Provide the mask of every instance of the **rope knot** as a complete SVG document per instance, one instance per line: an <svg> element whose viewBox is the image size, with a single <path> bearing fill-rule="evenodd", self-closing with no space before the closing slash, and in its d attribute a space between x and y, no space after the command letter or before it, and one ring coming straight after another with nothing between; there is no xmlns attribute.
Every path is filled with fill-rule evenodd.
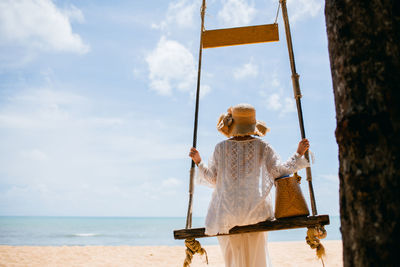
<svg viewBox="0 0 400 267"><path fill-rule="evenodd" d="M204 255L205 253L206 258L206 262L208 265L208 258L206 250L201 246L200 242L192 238L185 240L186 252L186 257L184 261L183 267L189 267L192 261L193 255L197 253L201 254L199 255Z"/></svg>
<svg viewBox="0 0 400 267"><path fill-rule="evenodd" d="M327 236L327 232L323 226L318 226L316 227L309 227L307 231L306 241L309 246L313 249L316 249L316 254L319 260L320 258L324 267L324 263L323 258L326 254L325 249L320 240L321 239L325 238Z"/></svg>

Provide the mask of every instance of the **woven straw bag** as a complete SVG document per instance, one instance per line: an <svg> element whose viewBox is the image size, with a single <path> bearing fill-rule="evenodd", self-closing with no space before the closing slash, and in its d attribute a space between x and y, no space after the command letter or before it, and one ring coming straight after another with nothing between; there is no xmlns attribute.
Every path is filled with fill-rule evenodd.
<svg viewBox="0 0 400 267"><path fill-rule="evenodd" d="M308 208L300 187L300 182L301 178L296 172L294 175L289 177L282 177L275 179L276 192L275 205L275 218L282 218L300 216L309 216L309 210Z"/></svg>

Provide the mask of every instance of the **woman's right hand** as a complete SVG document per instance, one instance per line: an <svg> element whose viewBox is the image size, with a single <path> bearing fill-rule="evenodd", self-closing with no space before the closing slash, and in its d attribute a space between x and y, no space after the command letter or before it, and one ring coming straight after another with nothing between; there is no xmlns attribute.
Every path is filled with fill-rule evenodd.
<svg viewBox="0 0 400 267"><path fill-rule="evenodd" d="M199 153L197 149L196 151L196 148L192 147L190 150L189 157L191 157L195 164L197 165L201 162L201 158Z"/></svg>
<svg viewBox="0 0 400 267"><path fill-rule="evenodd" d="M308 150L310 145L308 140L305 138L301 140L298 145L297 153L301 155L302 156L304 155L307 150Z"/></svg>

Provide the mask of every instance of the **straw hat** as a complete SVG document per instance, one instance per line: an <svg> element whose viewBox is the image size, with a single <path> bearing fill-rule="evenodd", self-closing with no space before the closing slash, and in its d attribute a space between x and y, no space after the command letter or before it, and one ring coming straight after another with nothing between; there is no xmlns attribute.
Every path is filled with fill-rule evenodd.
<svg viewBox="0 0 400 267"><path fill-rule="evenodd" d="M270 130L263 121L256 120L256 110L252 105L248 104L239 104L229 108L226 113L222 114L219 118L217 125L218 131L228 137L252 135L263 136Z"/></svg>

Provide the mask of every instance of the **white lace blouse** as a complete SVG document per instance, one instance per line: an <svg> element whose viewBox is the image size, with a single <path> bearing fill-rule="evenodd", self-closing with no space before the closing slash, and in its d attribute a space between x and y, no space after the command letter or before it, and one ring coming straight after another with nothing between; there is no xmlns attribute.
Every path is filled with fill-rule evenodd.
<svg viewBox="0 0 400 267"><path fill-rule="evenodd" d="M241 141L233 140L226 140L217 144L208 165L201 162L198 169L197 182L215 188L209 206L205 224L207 235L214 235L218 233L228 233L231 228L236 226L252 224L269 219L273 219L273 211L271 201L270 192L274 179L286 175L290 174L309 165L308 161L303 157L296 153L284 163L281 163L279 157L269 144L258 138Z"/></svg>

